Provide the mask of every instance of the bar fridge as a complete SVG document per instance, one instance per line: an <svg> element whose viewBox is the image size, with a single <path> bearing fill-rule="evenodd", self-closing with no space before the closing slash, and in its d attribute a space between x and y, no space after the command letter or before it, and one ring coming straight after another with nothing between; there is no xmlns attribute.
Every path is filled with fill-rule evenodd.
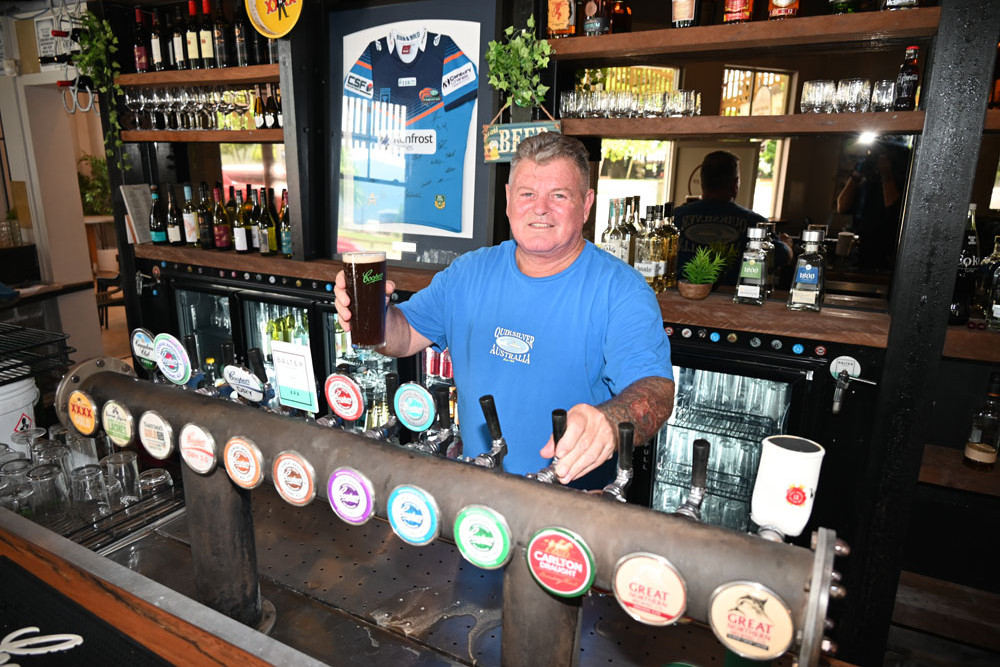
<svg viewBox="0 0 1000 667"><path fill-rule="evenodd" d="M201 282L176 280L172 284L174 297L173 301L178 331L181 338L190 334L194 335L199 353L200 361L199 366L207 358L214 358L218 363L221 359L223 341L237 341L239 323L234 321L232 317L234 297L238 290Z"/></svg>

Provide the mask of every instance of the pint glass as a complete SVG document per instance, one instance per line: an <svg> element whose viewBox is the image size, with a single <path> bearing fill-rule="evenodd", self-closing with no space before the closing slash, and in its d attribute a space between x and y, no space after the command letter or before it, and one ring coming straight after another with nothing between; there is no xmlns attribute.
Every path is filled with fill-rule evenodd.
<svg viewBox="0 0 1000 667"><path fill-rule="evenodd" d="M351 326L351 340L356 347L364 349L377 348L385 343L385 284L386 262L385 253L381 251L359 251L343 253L344 270L346 282L346 289L350 299Z"/></svg>

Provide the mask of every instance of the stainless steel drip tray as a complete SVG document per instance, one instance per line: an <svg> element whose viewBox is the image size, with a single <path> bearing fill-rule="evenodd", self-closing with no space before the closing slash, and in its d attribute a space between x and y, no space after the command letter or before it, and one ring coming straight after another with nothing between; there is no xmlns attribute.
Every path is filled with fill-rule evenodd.
<svg viewBox="0 0 1000 667"><path fill-rule="evenodd" d="M302 510L287 505L269 488L253 492L255 533L262 594L274 604L278 618L271 637L320 660L334 664L450 665L457 664L499 665L503 570L485 571L465 562L454 545L442 539L424 547L409 546L393 534L387 523L374 520L358 528L340 521L321 498ZM724 660L723 651L709 630L692 624L656 629L636 623L623 612L612 596L594 593L584 598L580 664L660 665L685 658L701 663ZM195 597L185 515L107 556L189 597ZM790 664L786 657L775 664Z"/></svg>

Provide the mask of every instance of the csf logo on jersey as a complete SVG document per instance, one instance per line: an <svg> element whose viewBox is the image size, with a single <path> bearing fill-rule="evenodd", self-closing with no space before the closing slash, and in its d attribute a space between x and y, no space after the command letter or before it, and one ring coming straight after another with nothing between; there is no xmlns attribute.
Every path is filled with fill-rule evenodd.
<svg viewBox="0 0 1000 667"><path fill-rule="evenodd" d="M420 100L423 104L432 104L442 101L441 93L436 89L430 87L426 87L419 91L418 96Z"/></svg>
<svg viewBox="0 0 1000 667"><path fill-rule="evenodd" d="M367 98L371 100L373 91L373 83L370 79L357 75L353 73L349 73L345 84L345 88L350 91Z"/></svg>
<svg viewBox="0 0 1000 667"><path fill-rule="evenodd" d="M472 62L467 62L466 64L451 72L444 76L442 82L442 91L444 96L448 96L466 85L475 81L476 77L476 73Z"/></svg>

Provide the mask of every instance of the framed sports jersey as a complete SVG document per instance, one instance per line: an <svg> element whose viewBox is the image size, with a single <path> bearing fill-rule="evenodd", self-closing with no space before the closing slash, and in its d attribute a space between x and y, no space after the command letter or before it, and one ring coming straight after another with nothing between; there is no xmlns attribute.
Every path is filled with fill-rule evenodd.
<svg viewBox="0 0 1000 667"><path fill-rule="evenodd" d="M493 208L488 168L478 160L478 129L494 104L494 95L481 74L484 45L495 36L495 2L456 3L443 0L426 0L331 13L331 151L335 168L330 171L331 255L357 249L385 250L388 258L404 265L445 265L463 252L490 244L492 237L490 219Z"/></svg>

